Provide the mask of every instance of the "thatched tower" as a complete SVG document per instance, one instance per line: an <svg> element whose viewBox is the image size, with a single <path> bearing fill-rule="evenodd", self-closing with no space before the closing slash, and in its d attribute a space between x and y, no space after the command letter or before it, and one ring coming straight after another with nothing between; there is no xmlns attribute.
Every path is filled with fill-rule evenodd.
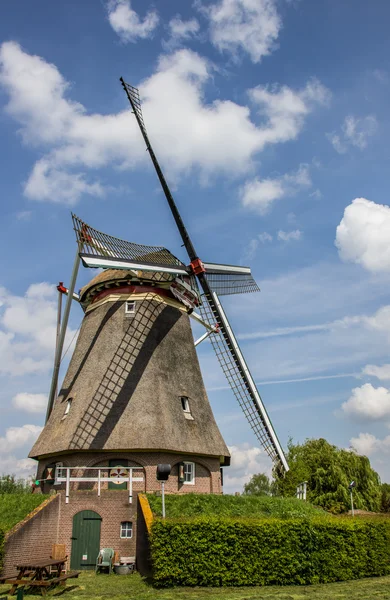
<svg viewBox="0 0 390 600"><path fill-rule="evenodd" d="M128 271L110 269L101 273L82 289L80 300L86 311L74 353L50 418L30 453L30 457L46 462L50 458L77 453L80 463L80 454L107 452L107 456L120 452L165 452L217 458L220 464L228 464L229 453L214 419L202 379L186 307L174 297L170 290L172 276L168 274L139 272L132 277Z"/></svg>

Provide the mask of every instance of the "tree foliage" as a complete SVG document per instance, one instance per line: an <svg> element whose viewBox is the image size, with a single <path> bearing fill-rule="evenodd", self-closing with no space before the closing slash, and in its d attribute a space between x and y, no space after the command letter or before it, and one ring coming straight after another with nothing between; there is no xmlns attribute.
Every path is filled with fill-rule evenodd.
<svg viewBox="0 0 390 600"><path fill-rule="evenodd" d="M290 469L286 474L281 473L278 469L274 469L275 482L279 494L283 496L295 496L297 487L302 481L307 481L307 500L312 503L334 513L341 513L350 510L350 493L348 487L352 480L357 481L353 492L355 508L375 512L380 511L381 501L381 486L378 474L372 469L368 458L330 444L324 439L309 439L303 444L294 444L291 439L288 444L287 458Z"/></svg>
<svg viewBox="0 0 390 600"><path fill-rule="evenodd" d="M0 494L12 494L31 493L31 484L23 479L18 479L13 475L2 475L0 478Z"/></svg>
<svg viewBox="0 0 390 600"><path fill-rule="evenodd" d="M390 513L390 484L386 483L381 484L381 511L383 512Z"/></svg>
<svg viewBox="0 0 390 600"><path fill-rule="evenodd" d="M267 496L271 496L271 483L269 478L265 473L260 473L252 476L249 482L244 485L244 490L243 494L246 495Z"/></svg>

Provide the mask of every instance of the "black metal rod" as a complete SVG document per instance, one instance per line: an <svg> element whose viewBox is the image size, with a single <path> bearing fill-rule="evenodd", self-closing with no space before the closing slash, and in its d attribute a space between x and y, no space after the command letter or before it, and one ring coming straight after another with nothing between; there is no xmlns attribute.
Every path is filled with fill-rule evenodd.
<svg viewBox="0 0 390 600"><path fill-rule="evenodd" d="M121 76L120 80L123 87L134 112L137 122L139 126L157 174L177 226L190 259L192 261L198 257L194 247L177 207L166 181L154 152L151 145L144 125L138 111L141 109L136 107L123 78Z"/></svg>

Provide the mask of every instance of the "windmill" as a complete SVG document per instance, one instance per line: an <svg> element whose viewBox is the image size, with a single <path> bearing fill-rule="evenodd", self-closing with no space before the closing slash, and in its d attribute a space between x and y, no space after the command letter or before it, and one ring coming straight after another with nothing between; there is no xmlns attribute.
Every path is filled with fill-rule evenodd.
<svg viewBox="0 0 390 600"><path fill-rule="evenodd" d="M220 295L243 293L260 291L248 267L217 264L202 261L196 251L185 226L149 140L144 121L138 89L125 82L123 78L119 78L131 106L166 198L177 226L185 248L191 261L187 269L188 274L195 276L202 291L200 311L205 321L209 323L216 323L219 334L210 336L211 343L230 386L243 411L246 418L260 444L275 463L280 465L286 472L289 468L284 453L248 367L219 298Z"/></svg>

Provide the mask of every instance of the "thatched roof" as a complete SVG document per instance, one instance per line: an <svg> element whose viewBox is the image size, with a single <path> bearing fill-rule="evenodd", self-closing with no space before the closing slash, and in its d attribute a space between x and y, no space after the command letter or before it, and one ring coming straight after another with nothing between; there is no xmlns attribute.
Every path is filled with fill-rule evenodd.
<svg viewBox="0 0 390 600"><path fill-rule="evenodd" d="M149 294L136 302L135 316L131 318L125 314L124 303L128 295L116 301L112 295L105 296L104 301L85 314L75 350L51 416L30 454L34 458L70 451L113 450L160 450L217 456L228 461L229 453L216 424L205 390L195 349L189 319L182 307L153 294ZM123 272L105 271L97 276L82 291L83 295L93 285L123 278ZM192 420L185 414L180 400L182 396L188 397ZM72 403L68 414L64 416L66 403L72 397ZM118 294L118 288L113 288L113 294Z"/></svg>

